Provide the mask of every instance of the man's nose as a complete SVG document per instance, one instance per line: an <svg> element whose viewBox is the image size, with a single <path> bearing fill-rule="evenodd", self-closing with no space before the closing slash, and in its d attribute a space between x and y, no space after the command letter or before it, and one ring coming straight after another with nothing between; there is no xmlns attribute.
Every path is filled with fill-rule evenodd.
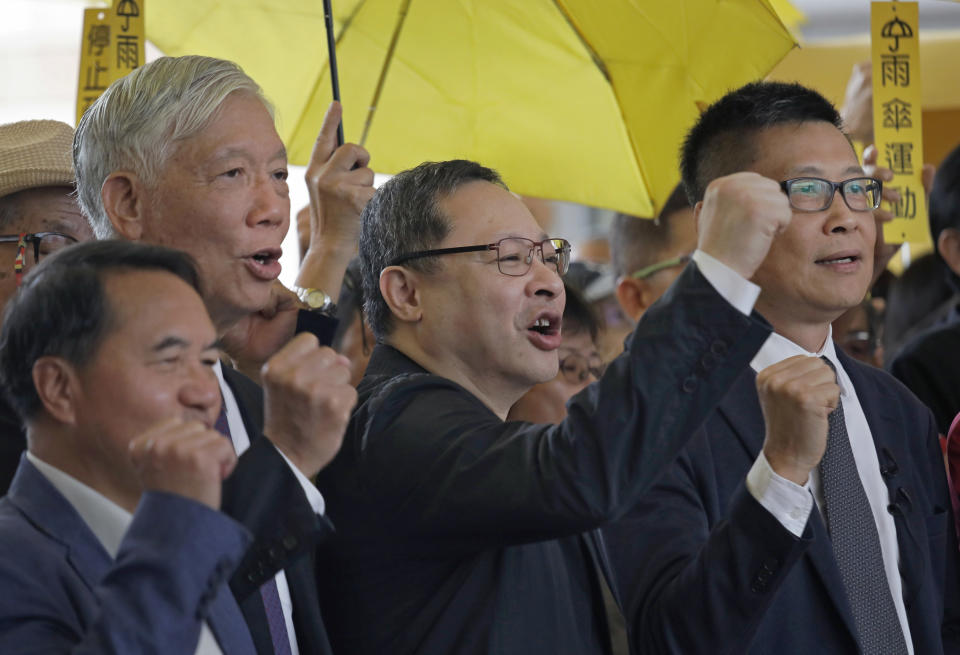
<svg viewBox="0 0 960 655"><path fill-rule="evenodd" d="M254 184L252 206L248 214L248 223L251 227L259 225L281 226L285 230L290 218L290 205L289 194L284 185L279 184L270 174L258 176Z"/></svg>

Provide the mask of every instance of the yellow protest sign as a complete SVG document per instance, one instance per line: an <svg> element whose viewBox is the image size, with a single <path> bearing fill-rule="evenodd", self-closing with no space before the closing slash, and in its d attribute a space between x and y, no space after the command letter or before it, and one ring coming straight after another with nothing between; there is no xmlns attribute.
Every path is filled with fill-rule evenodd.
<svg viewBox="0 0 960 655"><path fill-rule="evenodd" d="M871 38L873 81L873 117L875 141L879 154L879 163L893 171L894 179L884 185L899 190L900 202L890 204L895 219L884 225L884 236L888 243L921 243L929 240L925 193L922 184L922 138L918 11L917 2L894 1L871 3Z"/></svg>
<svg viewBox="0 0 960 655"><path fill-rule="evenodd" d="M115 54L113 79L118 79L145 63L145 31L144 10L145 0L116 0L113 9L113 43Z"/></svg>
<svg viewBox="0 0 960 655"><path fill-rule="evenodd" d="M76 111L77 123L89 106L97 99L113 80L113 49L112 45L113 15L108 9L85 9L82 35Z"/></svg>
<svg viewBox="0 0 960 655"><path fill-rule="evenodd" d="M144 0L116 0L112 9L98 8L85 9L78 89L76 119L78 123L85 111L103 92L112 82L145 63L145 43Z"/></svg>

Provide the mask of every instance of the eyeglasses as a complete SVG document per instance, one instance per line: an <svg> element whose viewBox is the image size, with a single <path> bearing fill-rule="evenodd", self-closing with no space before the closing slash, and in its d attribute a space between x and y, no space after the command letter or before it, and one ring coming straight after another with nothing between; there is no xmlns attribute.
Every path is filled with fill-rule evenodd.
<svg viewBox="0 0 960 655"><path fill-rule="evenodd" d="M498 268L501 274L518 277L525 275L532 266L535 251L541 262L554 267L559 275L564 275L569 268L571 248L570 243L564 239L547 239L537 242L529 239L517 237L508 237L491 244L426 250L403 254L392 260L388 265L393 266L400 265L410 260L441 255L485 251L489 250L496 251Z"/></svg>
<svg viewBox="0 0 960 655"><path fill-rule="evenodd" d="M43 258L78 242L73 236L58 232L41 232L39 233L29 233L21 235L0 235L0 243L19 243L22 239L24 244L33 244L33 263L38 264Z"/></svg>
<svg viewBox="0 0 960 655"><path fill-rule="evenodd" d="M837 183L824 179L812 177L800 177L786 180L780 183L782 190L787 194L792 209L803 212L816 212L825 210L831 206L837 190L839 190L847 206L853 211L865 212L877 209L881 202L882 182L878 179L866 177L853 178Z"/></svg>
<svg viewBox="0 0 960 655"><path fill-rule="evenodd" d="M687 253L682 255L655 263L640 269L632 273L630 277L637 279L644 279L651 276L656 273L668 268L680 266L685 266L692 258L693 253Z"/></svg>
<svg viewBox="0 0 960 655"><path fill-rule="evenodd" d="M592 374L594 379L599 379L602 375L604 371L604 364L599 355L592 355L588 357L578 352L572 352L559 359L559 369L565 380L572 384L580 384L587 381Z"/></svg>

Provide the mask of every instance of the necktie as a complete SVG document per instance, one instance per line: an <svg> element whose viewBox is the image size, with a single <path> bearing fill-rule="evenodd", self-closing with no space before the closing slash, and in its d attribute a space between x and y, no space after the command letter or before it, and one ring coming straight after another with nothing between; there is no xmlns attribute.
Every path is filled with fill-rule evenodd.
<svg viewBox="0 0 960 655"><path fill-rule="evenodd" d="M292 655L290 643L277 586L275 579L271 578L260 587L260 594L262 598L275 655ZM225 408L225 402L222 402L220 412L214 426L216 430L232 441Z"/></svg>
<svg viewBox="0 0 960 655"><path fill-rule="evenodd" d="M828 417L829 428L826 450L819 466L824 497L823 511L832 543L832 548L853 613L863 655L896 655L908 652L885 572L878 532L867 496L860 479L846 427L842 405L838 406ZM835 371L834 365L825 357L821 357L825 362Z"/></svg>

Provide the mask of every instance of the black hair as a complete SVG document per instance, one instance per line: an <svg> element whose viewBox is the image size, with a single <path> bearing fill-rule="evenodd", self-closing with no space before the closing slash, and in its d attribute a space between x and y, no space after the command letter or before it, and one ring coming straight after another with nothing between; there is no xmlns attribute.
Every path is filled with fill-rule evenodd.
<svg viewBox="0 0 960 655"><path fill-rule="evenodd" d="M581 292L566 282L564 283L566 302L563 314L563 333L575 334L585 332L589 333L592 342L596 345L602 326L601 321L597 314Z"/></svg>
<svg viewBox="0 0 960 655"><path fill-rule="evenodd" d="M930 231L937 256L944 265L945 272L948 282L955 291L960 292L960 278L948 267L940 254L937 245L940 234L947 228L960 229L960 146L956 146L943 160L936 173L929 197L929 205L928 210Z"/></svg>
<svg viewBox="0 0 960 655"><path fill-rule="evenodd" d="M46 258L25 277L23 284L5 309L0 341L0 380L10 402L22 419L27 420L39 411L41 402L33 383L32 372L35 361L45 356L61 357L78 367L92 359L116 318L104 290L104 278L108 275L125 271L166 271L181 278L199 292L199 278L193 259L185 253L164 247L117 240L87 242L72 246Z"/></svg>
<svg viewBox="0 0 960 655"><path fill-rule="evenodd" d="M829 123L842 130L842 120L836 108L818 92L796 83L762 82L750 83L727 94L707 108L687 135L681 150L681 171L683 183L690 205L694 205L702 200L707 186L714 179L747 169L758 158L752 139L759 130L781 125L820 121Z"/></svg>

